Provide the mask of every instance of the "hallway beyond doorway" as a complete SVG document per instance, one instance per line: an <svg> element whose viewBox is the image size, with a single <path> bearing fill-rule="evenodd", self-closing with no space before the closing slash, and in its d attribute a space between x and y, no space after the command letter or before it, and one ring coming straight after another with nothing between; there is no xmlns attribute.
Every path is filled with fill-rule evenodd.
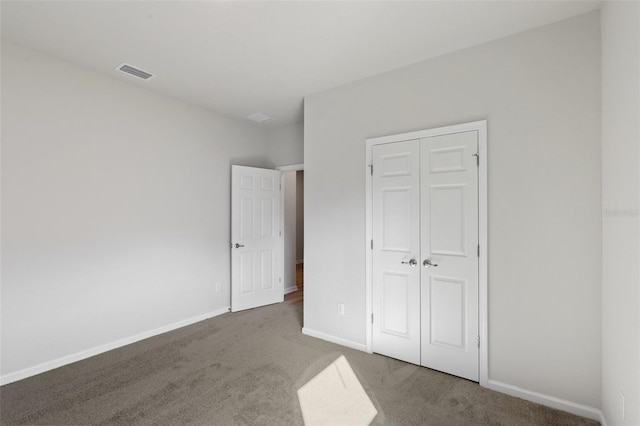
<svg viewBox="0 0 640 426"><path fill-rule="evenodd" d="M297 290L286 295L285 294L284 302L291 305L299 307L303 307L303 273L304 263L300 263L296 265L296 282Z"/></svg>

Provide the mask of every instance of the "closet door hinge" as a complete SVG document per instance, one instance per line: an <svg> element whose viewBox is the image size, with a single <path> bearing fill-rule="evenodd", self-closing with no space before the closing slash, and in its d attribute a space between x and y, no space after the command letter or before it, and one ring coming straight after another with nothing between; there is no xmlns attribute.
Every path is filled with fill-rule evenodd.
<svg viewBox="0 0 640 426"><path fill-rule="evenodd" d="M477 339L477 347L480 348L480 336L478 336Z"/></svg>
<svg viewBox="0 0 640 426"><path fill-rule="evenodd" d="M371 322L373 325L374 321L374 315L372 312L371 317Z"/></svg>
<svg viewBox="0 0 640 426"><path fill-rule="evenodd" d="M370 169L370 173L372 177L373 175L373 164L371 164L369 165Z"/></svg>
<svg viewBox="0 0 640 426"><path fill-rule="evenodd" d="M477 256L480 257L480 246L478 243L477 250Z"/></svg>
<svg viewBox="0 0 640 426"><path fill-rule="evenodd" d="M370 247L372 251L373 249L373 239L371 239L370 243Z"/></svg>

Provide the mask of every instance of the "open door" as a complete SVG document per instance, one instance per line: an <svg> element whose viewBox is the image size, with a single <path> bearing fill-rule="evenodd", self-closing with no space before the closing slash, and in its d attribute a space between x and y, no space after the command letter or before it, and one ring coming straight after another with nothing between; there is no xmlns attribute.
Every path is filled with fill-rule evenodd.
<svg viewBox="0 0 640 426"><path fill-rule="evenodd" d="M234 312L284 301L283 284L281 274L280 231L280 171L232 165L231 212L231 310Z"/></svg>

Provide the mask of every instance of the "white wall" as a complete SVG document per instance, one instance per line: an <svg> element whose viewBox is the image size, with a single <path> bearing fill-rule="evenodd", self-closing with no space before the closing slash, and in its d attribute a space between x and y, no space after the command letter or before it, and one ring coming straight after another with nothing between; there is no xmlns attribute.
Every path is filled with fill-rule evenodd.
<svg viewBox="0 0 640 426"><path fill-rule="evenodd" d="M604 2L602 8L602 121L603 272L602 293L602 408L608 425L640 425L640 310L640 232L638 212L640 205L640 2ZM621 398L620 391L625 395L626 415L622 419Z"/></svg>
<svg viewBox="0 0 640 426"><path fill-rule="evenodd" d="M600 407L600 287L601 265L600 122L600 71L599 16L596 12L407 67L305 98L305 303L304 326L307 331L359 347L365 344L365 139L481 119L488 119L489 261L489 377L494 386L508 385L589 407ZM336 303L345 302L345 316L337 316Z"/></svg>
<svg viewBox="0 0 640 426"><path fill-rule="evenodd" d="M303 123L297 123L268 130L268 153L271 160L276 166L295 165L303 163L303 153L304 147L303 142L304 138L303 131Z"/></svg>
<svg viewBox="0 0 640 426"><path fill-rule="evenodd" d="M283 234L284 242L284 289L285 293L291 292L296 290L296 252L297 230L297 192L296 171L284 172L283 184L284 208L284 230Z"/></svg>
<svg viewBox="0 0 640 426"><path fill-rule="evenodd" d="M229 306L230 164L265 167L273 164L267 159L265 130L218 117L210 112L161 96L18 46L2 43L2 281L1 294L2 378L17 378L25 370L45 362L43 368L54 366L57 359L72 360L74 355L173 324L222 312ZM215 283L221 283L221 292L215 292Z"/></svg>

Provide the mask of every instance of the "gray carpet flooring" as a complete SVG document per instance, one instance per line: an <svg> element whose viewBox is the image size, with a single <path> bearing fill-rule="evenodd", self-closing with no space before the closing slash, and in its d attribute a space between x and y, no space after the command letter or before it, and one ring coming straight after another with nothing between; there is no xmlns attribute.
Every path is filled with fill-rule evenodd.
<svg viewBox="0 0 640 426"><path fill-rule="evenodd" d="M341 355L345 356L378 412L372 424L377 425L595 425L595 422L482 388L475 383L378 355L372 355L349 349L301 334L301 309L284 303L238 313L227 314L121 348L0 388L0 424L5 425L23 424L160 425L302 425L303 419L297 396L297 390Z"/></svg>

